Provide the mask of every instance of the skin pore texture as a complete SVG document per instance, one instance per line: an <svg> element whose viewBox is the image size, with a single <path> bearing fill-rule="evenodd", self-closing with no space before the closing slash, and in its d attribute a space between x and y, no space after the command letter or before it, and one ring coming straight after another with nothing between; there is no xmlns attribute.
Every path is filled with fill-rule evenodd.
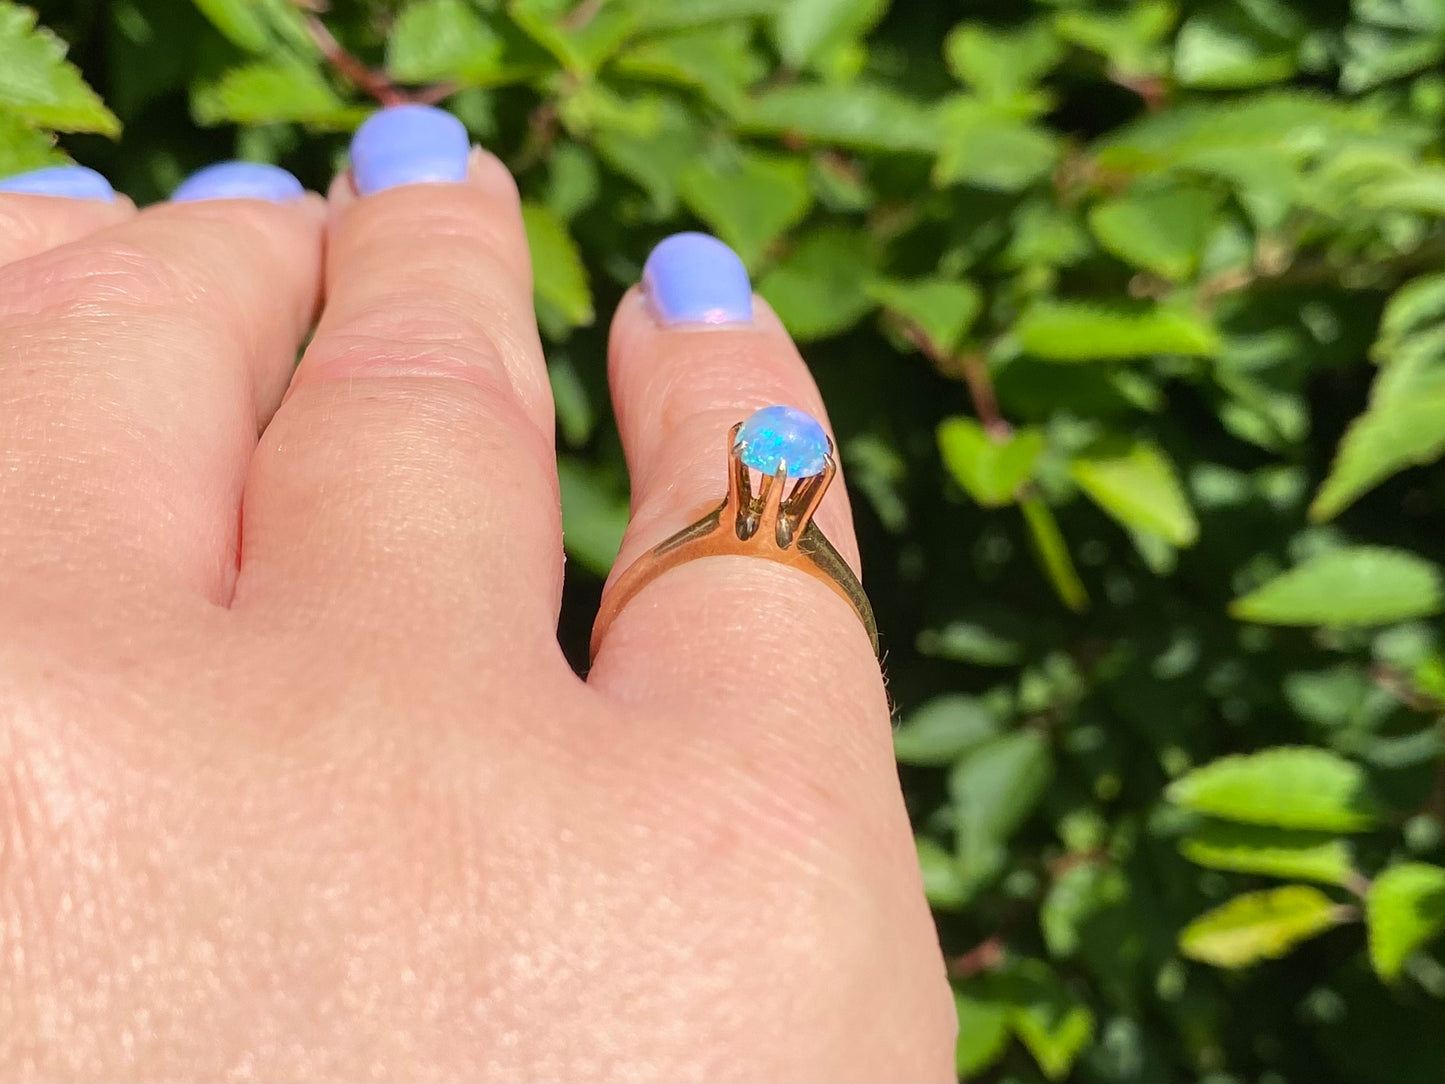
<svg viewBox="0 0 1445 1084"><path fill-rule="evenodd" d="M867 637L847 604L805 574L746 557L701 559L658 578L619 615L585 681L569 669L554 636L564 572L551 404L515 185L494 157L467 149L461 179L400 178L384 141L324 199L248 170L218 171L180 200L138 211L126 201L0 191L0 1077L55 1079L952 1079L954 1012L895 774L887 699ZM634 288L615 313L609 360L612 394L632 476L633 512L618 571L724 493L726 430L760 406L788 403L827 423L808 371L775 316L760 299L711 324L680 319ZM699 242L657 272L733 297L741 267ZM842 482L830 489L816 520L856 570L857 552ZM430 110L415 121L452 137Z"/></svg>

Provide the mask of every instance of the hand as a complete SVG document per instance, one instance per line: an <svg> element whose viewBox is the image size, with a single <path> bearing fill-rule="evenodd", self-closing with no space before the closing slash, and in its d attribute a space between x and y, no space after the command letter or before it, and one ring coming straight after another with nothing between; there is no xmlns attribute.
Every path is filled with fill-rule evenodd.
<svg viewBox="0 0 1445 1084"><path fill-rule="evenodd" d="M323 202L274 167L228 165L197 175L167 204L138 211L77 170L19 179L0 198L0 1075L47 1078L951 1079L953 1010L894 772L886 696L858 617L822 583L788 568L741 556L701 559L658 578L619 614L585 683L568 668L554 636L564 568L548 379L532 313L529 261L513 179L442 112L409 106L379 115L356 136L352 170ZM714 241L685 237L660 248L613 321L609 377L633 482L633 512L619 571L723 495L726 430L758 405L787 402L824 416L807 368L733 256ZM843 485L832 486L817 522L855 568L857 555ZM292 363L324 295L318 325L294 374ZM68 185L82 198L17 194Z"/></svg>

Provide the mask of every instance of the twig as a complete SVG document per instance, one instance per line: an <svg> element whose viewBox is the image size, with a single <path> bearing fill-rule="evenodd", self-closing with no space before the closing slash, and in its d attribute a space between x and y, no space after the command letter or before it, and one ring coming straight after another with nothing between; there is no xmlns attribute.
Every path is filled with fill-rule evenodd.
<svg viewBox="0 0 1445 1084"><path fill-rule="evenodd" d="M1001 442L1008 440L1012 434L1012 428L1002 416L985 359L977 353L971 353L959 359L962 374L971 396L977 414L986 432L994 441Z"/></svg>
<svg viewBox="0 0 1445 1084"><path fill-rule="evenodd" d="M377 100L383 107L401 104L408 100L385 75L370 68L342 46L318 16L307 13L304 17L308 31L327 61L344 77Z"/></svg>
<svg viewBox="0 0 1445 1084"><path fill-rule="evenodd" d="M1002 964L1006 955L1006 946L998 935L993 935L966 952L947 961L947 969L950 976L957 979L966 979L983 972L993 970Z"/></svg>
<svg viewBox="0 0 1445 1084"><path fill-rule="evenodd" d="M574 32L583 28L595 18L602 8L604 0L584 0L579 4L561 20L561 25L566 29Z"/></svg>

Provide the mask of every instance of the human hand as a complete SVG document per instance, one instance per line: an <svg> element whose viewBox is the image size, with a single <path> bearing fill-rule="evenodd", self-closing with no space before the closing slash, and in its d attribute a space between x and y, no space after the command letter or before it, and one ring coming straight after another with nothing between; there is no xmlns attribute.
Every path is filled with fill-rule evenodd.
<svg viewBox="0 0 1445 1084"><path fill-rule="evenodd" d="M170 203L138 211L74 170L7 187L81 186L74 199L0 192L0 1075L47 1078L951 1079L953 1011L893 766L886 698L868 640L854 612L818 580L764 561L716 556L681 566L652 583L617 616L585 683L569 670L555 639L563 567L550 390L532 312L529 260L512 178L444 113L410 106L368 123L327 203L272 167L227 167L197 176ZM789 402L823 417L817 392L786 334L721 245L688 238L659 249L612 324L610 381L634 491L619 571L723 495L727 428L760 405ZM858 560L843 486L831 487L816 520L855 569ZM293 376L292 362L324 295L319 324Z"/></svg>

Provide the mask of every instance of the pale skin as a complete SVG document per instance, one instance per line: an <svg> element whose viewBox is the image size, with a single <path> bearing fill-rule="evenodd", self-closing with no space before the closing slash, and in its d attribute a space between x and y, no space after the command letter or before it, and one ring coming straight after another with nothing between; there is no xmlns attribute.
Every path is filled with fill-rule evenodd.
<svg viewBox="0 0 1445 1084"><path fill-rule="evenodd" d="M498 161L477 152L467 183L407 185L358 199L342 176L326 201L222 200L150 207L0 194L0 1078L202 1079L951 1079L954 1013L893 764L887 698L867 637L848 605L808 575L750 558L705 558L658 578L618 616L586 681L571 672L555 640L564 564L549 388L531 305L530 271L515 185ZM618 570L722 498L726 430L758 406L786 402L825 417L809 373L775 316L759 301L751 327L664 329L634 289L612 322L609 379L633 484L633 513ZM843 484L831 487L816 520L855 569L858 556ZM293 376L292 360L318 312L318 328Z"/></svg>

